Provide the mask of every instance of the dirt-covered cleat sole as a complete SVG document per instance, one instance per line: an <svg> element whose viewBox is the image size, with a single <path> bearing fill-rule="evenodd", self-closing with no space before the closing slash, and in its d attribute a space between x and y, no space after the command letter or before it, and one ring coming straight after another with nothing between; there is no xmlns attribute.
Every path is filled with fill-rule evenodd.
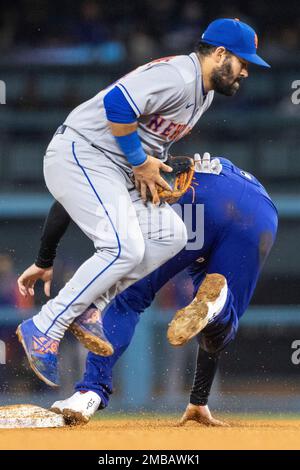
<svg viewBox="0 0 300 470"><path fill-rule="evenodd" d="M101 356L110 356L114 353L114 349L112 345L109 341L96 336L88 331L79 324L73 322L69 329L71 332L85 348L94 353Z"/></svg>
<svg viewBox="0 0 300 470"><path fill-rule="evenodd" d="M226 278L222 275L217 273L207 275L199 288L196 296L191 303L186 307L177 311L168 328L167 334L168 342L174 346L180 346L185 344L204 329L210 320L212 320L223 308L227 299L227 294L228 290Z"/></svg>
<svg viewBox="0 0 300 470"><path fill-rule="evenodd" d="M60 409L55 407L50 409L50 411L63 416L65 424L69 426L75 426L84 425L88 423L90 419L89 417L84 416L81 412L72 410L72 409L65 408L61 411Z"/></svg>

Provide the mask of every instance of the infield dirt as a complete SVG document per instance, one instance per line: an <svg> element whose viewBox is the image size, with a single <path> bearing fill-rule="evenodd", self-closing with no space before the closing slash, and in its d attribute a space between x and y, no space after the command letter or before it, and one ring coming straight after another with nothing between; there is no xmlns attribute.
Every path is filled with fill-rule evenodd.
<svg viewBox="0 0 300 470"><path fill-rule="evenodd" d="M232 426L228 428L205 428L196 423L191 422L182 427L177 427L175 418L165 418L133 419L104 419L94 420L84 426L70 428L46 429L22 429L0 430L0 449L84 449L107 450L161 450L174 449L178 450L225 449L300 449L300 419L282 419L278 420L272 419L255 419L247 421L232 419L228 421Z"/></svg>

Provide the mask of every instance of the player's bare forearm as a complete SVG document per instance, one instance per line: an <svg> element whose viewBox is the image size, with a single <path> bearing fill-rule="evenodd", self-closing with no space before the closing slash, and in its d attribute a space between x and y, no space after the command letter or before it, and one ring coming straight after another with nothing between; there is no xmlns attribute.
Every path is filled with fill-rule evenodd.
<svg viewBox="0 0 300 470"><path fill-rule="evenodd" d="M139 190L144 201L147 201L147 191L149 190L152 196L152 201L155 205L160 202L156 185L160 186L166 190L172 190L168 184L161 176L160 171L171 172L172 168L166 165L156 158L148 155L142 164L132 167L135 179L137 189ZM129 123L116 123L108 121L113 135L116 137L123 137L131 134L137 130L137 122Z"/></svg>
<svg viewBox="0 0 300 470"><path fill-rule="evenodd" d="M130 134L135 131L136 131L138 126L137 121L136 121L132 123L116 123L109 121L108 122L113 135L116 137L124 136Z"/></svg>

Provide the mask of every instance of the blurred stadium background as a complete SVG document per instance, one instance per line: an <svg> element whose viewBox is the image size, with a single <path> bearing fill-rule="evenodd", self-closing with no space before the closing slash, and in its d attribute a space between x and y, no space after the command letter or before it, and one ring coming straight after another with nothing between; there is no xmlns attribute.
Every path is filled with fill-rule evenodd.
<svg viewBox="0 0 300 470"><path fill-rule="evenodd" d="M214 155L223 155L254 174L266 185L278 208L280 216L278 239L261 278L251 306L242 320L237 340L223 355L220 369L211 398L211 408L226 411L300 411L300 366L292 362L292 342L300 338L300 250L300 169L299 146L300 105L292 104L293 82L300 79L300 6L298 1L281 2L203 1L185 0L137 1L72 0L51 1L17 0L13 2L0 1L0 79L6 83L6 104L0 107L0 207L1 229L0 264L0 339L6 343L6 365L0 365L0 404L31 402L48 406L56 397L64 397L72 393L72 383L80 377L86 352L69 336L64 342L62 358L62 387L59 392L52 391L38 381L30 371L14 334L15 327L22 319L32 314L45 299L39 287L34 301L24 301L17 293L16 278L35 258L43 220L52 201L43 182L42 165L43 153L54 131L73 107L90 97L138 64L160 56L190 52L206 25L217 17L238 17L258 30L260 54L273 65L271 71L250 67L250 76L236 97L230 100L217 96L211 110L201 120L195 131L172 151L188 153L209 151ZM182 349L171 348L165 339L166 325L175 309L186 301L192 289L185 275L181 275L164 289L152 308L145 313L137 329L133 344L116 367L114 378L115 391L111 401L110 410L157 410L170 412L184 407L188 400L195 359L196 345L190 344ZM60 246L55 266L54 295L76 268L91 252L92 246L73 225Z"/></svg>

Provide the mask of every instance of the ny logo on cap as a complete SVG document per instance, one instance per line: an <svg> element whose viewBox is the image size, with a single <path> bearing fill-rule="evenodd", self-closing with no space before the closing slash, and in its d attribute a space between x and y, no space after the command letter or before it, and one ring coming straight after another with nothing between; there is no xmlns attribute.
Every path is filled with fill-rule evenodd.
<svg viewBox="0 0 300 470"><path fill-rule="evenodd" d="M258 37L256 33L255 34L254 39L256 50L258 46Z"/></svg>

